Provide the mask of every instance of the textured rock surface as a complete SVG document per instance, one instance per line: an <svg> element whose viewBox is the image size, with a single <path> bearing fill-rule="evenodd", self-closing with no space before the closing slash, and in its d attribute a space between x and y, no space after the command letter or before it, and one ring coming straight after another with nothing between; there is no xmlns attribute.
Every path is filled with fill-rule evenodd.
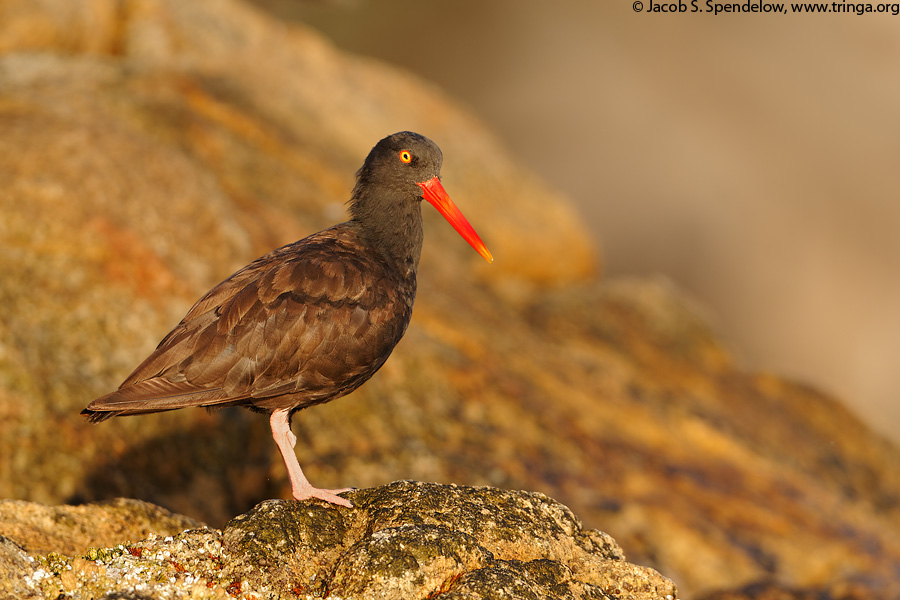
<svg viewBox="0 0 900 600"><path fill-rule="evenodd" d="M76 415L88 400L115 387L208 288L260 254L342 219L354 172L376 139L403 128L424 132L444 149L444 183L496 256L493 266L482 262L433 211L426 211L426 236L416 309L409 332L383 370L351 397L298 414L294 424L301 463L315 485L366 487L406 478L542 491L571 507L588 525L611 533L634 563L651 565L676 581L686 597L728 589L824 590L822 598L839 598L842 589L861 589L874 598L900 598L900 453L816 389L741 369L695 305L661 279L596 281L597 259L568 204L520 169L482 126L433 88L388 66L341 54L312 32L274 22L234 0L0 1L0 398L0 496L49 503L128 496L150 501L219 527L265 498L287 497L286 477L263 418L242 411L186 411L87 425ZM544 570L509 560L480 573L484 578L538 578ZM479 555L458 535L456 565L467 565Z"/></svg>
<svg viewBox="0 0 900 600"><path fill-rule="evenodd" d="M100 570L86 556L101 556L120 555L122 550L98 551L98 547L114 547L127 540L141 540L151 535L175 535L191 527L198 527L203 524L184 516L174 514L158 506L137 500L118 499L109 502L78 506L48 506L30 502L6 500L0 502L0 598L58 597L58 591L47 592L38 585L56 567L61 585L69 585L70 591L77 591L75 581L80 573L96 575Z"/></svg>
<svg viewBox="0 0 900 600"><path fill-rule="evenodd" d="M192 527L202 526L200 522L185 516L174 514L158 506L137 500L117 499L107 502L101 502L78 506L48 506L24 501L6 500L0 501L0 534L14 540L33 554L43 554L55 552L67 555L83 554L92 546L111 546L123 540L141 540L150 533L162 535L171 535Z"/></svg>
<svg viewBox="0 0 900 600"><path fill-rule="evenodd" d="M441 597L471 600L482 598L530 599L675 599L675 585L653 570L628 563L611 537L596 530L586 530L567 508L541 494L399 481L388 486L352 492L353 510L318 503L269 500L229 522L223 531L198 527L173 536L134 541L126 533L111 547L90 549L79 555L25 553L20 533L0 540L0 575L20 597L56 597L279 598L373 598L407 600ZM16 503L22 521L11 512L7 517L26 533L36 512L73 509L69 507L37 507L28 503ZM138 514L161 515L160 527L165 530L173 517L156 508L132 502L107 508L114 517L125 507L138 508ZM60 524L58 534L80 534L77 522Z"/></svg>

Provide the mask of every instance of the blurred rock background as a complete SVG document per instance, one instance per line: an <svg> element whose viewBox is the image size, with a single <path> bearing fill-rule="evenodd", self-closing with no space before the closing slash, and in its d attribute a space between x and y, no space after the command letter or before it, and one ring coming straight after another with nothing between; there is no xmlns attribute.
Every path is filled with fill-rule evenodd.
<svg viewBox="0 0 900 600"><path fill-rule="evenodd" d="M650 14L633 12L631 1L438 0L415 4L404 0L311 2L254 0L280 16L313 24L342 47L403 65L455 94L492 125L520 159L575 201L592 235L602 245L609 274L663 274L673 278L709 308L718 329L746 364L818 383L838 394L876 430L900 440L900 171L896 166L900 157L900 78L900 40L892 14Z"/></svg>
<svg viewBox="0 0 900 600"><path fill-rule="evenodd" d="M512 155L525 147L501 137L444 89L385 62L341 51L313 28L278 18L238 0L41 0L0 0L0 437L0 496L54 504L125 496L145 500L218 526L265 498L286 497L286 477L264 419L242 410L184 411L87 425L76 413L91 399L115 387L208 288L254 257L342 219L355 171L375 140L402 128L425 132L445 150L444 183L498 259L488 266L432 211L428 211L416 312L406 337L380 373L351 397L302 412L295 420L299 459L315 485L369 487L401 478L541 491L570 506L586 525L611 533L633 563L652 566L677 582L684 597L765 597L781 590L800 598L886 598L900 597L900 452L831 397L825 377L803 384L758 370L723 344L710 300L665 276L601 274L602 257L579 211ZM612 115L607 131L628 131L618 145L596 136L595 150L611 153L565 179L589 182L593 200L609 201L600 221L609 265L625 251L606 240L616 214L637 224L628 241L675 255L664 226L685 222L699 260L720 261L725 278L751 272L703 240L737 236L725 226L701 224L700 216L727 213L736 229L761 232L768 220L737 202L745 187L761 185L713 144L709 162L685 165L684 139L716 138L735 153L748 150L723 120L648 119L648 105L675 73L645 74L643 103L591 110L590 117ZM460 53L467 42L443 40L438 18L422 16L398 32L411 56L429 44ZM664 196L668 209L629 209L647 198L639 186L678 179L686 197ZM745 135L759 136L759 162L787 151L787 144L767 139L762 121ZM544 143L562 163L592 154L566 144ZM766 268L781 267L797 255L820 256L799 241ZM758 111L750 86L727 103ZM756 327L794 340L777 317ZM717 192L717 213L687 200ZM642 167L641 176L625 180L620 167L630 159ZM762 297L758 304L776 301L794 288L786 283ZM834 283L856 290L856 278L836 272ZM457 56L471 70L483 69L477 54ZM672 49L643 59L678 62ZM472 9L459 19L487 19L488 12ZM723 71L739 82L756 71ZM705 175L682 180L688 165ZM698 56L717 52L693 41ZM659 36L678 25L659 21ZM498 66L485 77L505 77ZM509 21L524 13L500 12ZM414 42L413 31L431 32Z"/></svg>

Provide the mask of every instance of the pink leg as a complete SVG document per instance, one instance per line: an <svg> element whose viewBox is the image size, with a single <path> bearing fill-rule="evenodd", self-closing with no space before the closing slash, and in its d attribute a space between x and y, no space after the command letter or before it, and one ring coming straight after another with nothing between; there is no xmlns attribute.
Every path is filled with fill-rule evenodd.
<svg viewBox="0 0 900 600"><path fill-rule="evenodd" d="M336 495L354 489L348 488L330 490L314 488L308 481L304 475L297 459L294 449L296 442L296 437L291 431L289 421L289 409L281 409L273 412L270 418L270 424L273 437L281 453L288 472L291 483L293 497L298 500L305 500L311 498L315 498L350 508L353 504L348 500Z"/></svg>

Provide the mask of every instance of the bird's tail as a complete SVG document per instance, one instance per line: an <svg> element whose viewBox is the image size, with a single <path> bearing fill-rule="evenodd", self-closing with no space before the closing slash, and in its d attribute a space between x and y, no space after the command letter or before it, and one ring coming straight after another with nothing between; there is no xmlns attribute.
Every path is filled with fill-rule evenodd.
<svg viewBox="0 0 900 600"><path fill-rule="evenodd" d="M184 382L173 383L161 378L154 378L123 387L116 391L93 400L81 413L91 422L97 423L113 417L154 413L195 406L211 406L235 401L221 388L206 389Z"/></svg>

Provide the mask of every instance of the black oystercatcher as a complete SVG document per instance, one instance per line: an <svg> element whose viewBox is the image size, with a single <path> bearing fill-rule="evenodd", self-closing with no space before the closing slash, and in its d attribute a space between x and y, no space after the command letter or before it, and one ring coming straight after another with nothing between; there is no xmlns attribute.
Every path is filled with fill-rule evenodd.
<svg viewBox="0 0 900 600"><path fill-rule="evenodd" d="M146 360L138 366L117 391L92 401L81 414L96 422L115 416L143 414L195 406L214 407L237 405L269 414L272 434L287 467L294 499L314 498L349 507L351 502L336 495L353 488L327 490L314 488L305 478L294 452L296 438L290 430L290 418L297 410L344 396L364 383L382 366L408 327L416 291L416 273L423 241L421 199L428 200L488 262L493 258L470 224L452 202L439 181L443 153L431 140L413 132L401 132L380 140L365 159L349 202L350 220L269 253L241 269L203 296Z"/></svg>

